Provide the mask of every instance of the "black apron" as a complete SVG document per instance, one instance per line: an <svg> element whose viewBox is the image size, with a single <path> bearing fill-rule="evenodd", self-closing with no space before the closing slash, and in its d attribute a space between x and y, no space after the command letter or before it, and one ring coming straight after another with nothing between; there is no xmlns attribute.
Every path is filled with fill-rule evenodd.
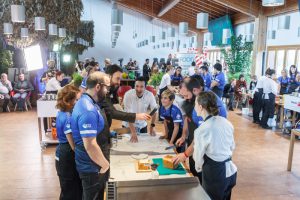
<svg viewBox="0 0 300 200"><path fill-rule="evenodd" d="M231 196L231 192L232 188L236 185L237 172L231 176L226 178L226 164L224 164L232 159L230 158L226 159L225 161L219 162L213 160L206 155L204 155L204 163L202 167L202 186L204 190L205 190L212 200L229 200Z"/></svg>
<svg viewBox="0 0 300 200"><path fill-rule="evenodd" d="M218 86L216 86L212 88L212 91L220 98L224 97L223 96L223 90L218 88Z"/></svg>
<svg viewBox="0 0 300 200"><path fill-rule="evenodd" d="M260 88L254 93L253 104L253 120L254 122L258 122L260 121L259 116L260 113L262 109L262 102L263 104L262 98L263 94L263 90L264 89Z"/></svg>
<svg viewBox="0 0 300 200"><path fill-rule="evenodd" d="M296 80L296 74L294 79L293 77L292 79L292 76L289 84L288 91L289 94L293 92L295 92L295 90L296 90L298 86Z"/></svg>
<svg viewBox="0 0 300 200"><path fill-rule="evenodd" d="M280 95L287 94L288 90L288 81L287 83L283 83L281 80L280 85Z"/></svg>
<svg viewBox="0 0 300 200"><path fill-rule="evenodd" d="M264 99L264 97L265 93L263 96L263 104L262 102L263 108L263 114L260 125L264 127L268 126L267 123L269 118L273 118L274 117L275 107L275 95L273 93L269 93L269 95L268 93L269 99Z"/></svg>
<svg viewBox="0 0 300 200"><path fill-rule="evenodd" d="M166 118L165 119L167 123L168 131L168 140L171 140L174 128L174 123L173 119L171 115L172 113L172 109L173 105L172 104L170 108L169 115L164 117ZM175 140L174 139L175 143L180 137L181 139L182 133L182 128L180 127L179 126L179 130ZM177 147L176 149L177 153L182 153L184 150L185 145L180 146L182 147Z"/></svg>

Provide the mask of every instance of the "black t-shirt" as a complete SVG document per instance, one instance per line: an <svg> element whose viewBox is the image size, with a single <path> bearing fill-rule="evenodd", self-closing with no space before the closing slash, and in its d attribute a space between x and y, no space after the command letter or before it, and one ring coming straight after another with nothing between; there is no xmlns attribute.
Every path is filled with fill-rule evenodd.
<svg viewBox="0 0 300 200"><path fill-rule="evenodd" d="M194 136L194 131L198 128L197 124L194 123L192 119L192 116L193 110L195 106L195 98L194 96L191 100L187 100L183 103L182 107L186 114L187 119L188 123L188 133L189 131L188 138L188 145L189 145L193 142Z"/></svg>

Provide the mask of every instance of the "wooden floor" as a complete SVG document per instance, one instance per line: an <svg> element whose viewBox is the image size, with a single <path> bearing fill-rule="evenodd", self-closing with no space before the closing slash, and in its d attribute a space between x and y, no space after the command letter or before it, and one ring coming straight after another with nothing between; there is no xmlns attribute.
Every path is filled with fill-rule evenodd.
<svg viewBox="0 0 300 200"><path fill-rule="evenodd" d="M239 200L282 200L287 200L300 199L300 142L295 144L294 156L292 172L287 172L286 169L289 144L289 140L271 131L266 131L261 129L250 121L231 111L229 118L235 128L236 149L233 159L238 167L238 176L237 185L234 189L232 199ZM55 147L51 146L42 152L39 146L36 114L33 110L28 112L0 113L0 199L58 199L59 193L59 185L54 164L54 155ZM114 122L114 127L119 126L119 122ZM161 124L158 129L162 130Z"/></svg>

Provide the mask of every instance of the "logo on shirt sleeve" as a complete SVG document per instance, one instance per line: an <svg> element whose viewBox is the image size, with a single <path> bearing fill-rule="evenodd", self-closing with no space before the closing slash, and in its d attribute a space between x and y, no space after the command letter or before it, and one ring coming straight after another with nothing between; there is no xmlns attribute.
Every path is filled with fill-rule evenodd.
<svg viewBox="0 0 300 200"><path fill-rule="evenodd" d="M180 114L177 114L176 117L176 119L181 119L181 118Z"/></svg>
<svg viewBox="0 0 300 200"><path fill-rule="evenodd" d="M85 129L91 128L93 126L90 124L84 124L81 126Z"/></svg>
<svg viewBox="0 0 300 200"><path fill-rule="evenodd" d="M70 128L71 127L69 123L68 125L67 123L66 128Z"/></svg>

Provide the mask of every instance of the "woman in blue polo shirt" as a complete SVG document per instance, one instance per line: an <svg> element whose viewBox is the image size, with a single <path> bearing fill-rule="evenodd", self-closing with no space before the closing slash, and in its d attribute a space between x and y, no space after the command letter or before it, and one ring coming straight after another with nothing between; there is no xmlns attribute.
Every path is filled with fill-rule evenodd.
<svg viewBox="0 0 300 200"><path fill-rule="evenodd" d="M171 75L171 85L174 86L179 86L183 80L183 77L181 73L182 68L179 66L176 68L175 74L174 72L174 75Z"/></svg>
<svg viewBox="0 0 300 200"><path fill-rule="evenodd" d="M286 69L283 69L281 72L281 76L277 78L279 79L277 81L280 86L280 95L286 94L288 93L289 77L288 78Z"/></svg>
<svg viewBox="0 0 300 200"><path fill-rule="evenodd" d="M295 92L295 91L298 87L299 86L296 80L296 79L298 72L298 71L295 65L291 65L290 68L289 72L290 76L289 78L288 93L290 93Z"/></svg>
<svg viewBox="0 0 300 200"><path fill-rule="evenodd" d="M225 78L225 76L223 72L222 71L222 65L220 63L216 63L214 66L214 74L211 85L211 89L218 97L222 98L223 94L223 91L226 83Z"/></svg>
<svg viewBox="0 0 300 200"><path fill-rule="evenodd" d="M60 199L82 199L82 187L80 178L76 169L74 147L74 142L72 137L71 124L70 126L71 111L76 101L80 95L80 90L76 87L72 85L67 85L59 91L58 96L56 108L59 109L56 119L56 127L57 135L59 142L56 151L56 168L60 183L61 191L60 195Z"/></svg>

